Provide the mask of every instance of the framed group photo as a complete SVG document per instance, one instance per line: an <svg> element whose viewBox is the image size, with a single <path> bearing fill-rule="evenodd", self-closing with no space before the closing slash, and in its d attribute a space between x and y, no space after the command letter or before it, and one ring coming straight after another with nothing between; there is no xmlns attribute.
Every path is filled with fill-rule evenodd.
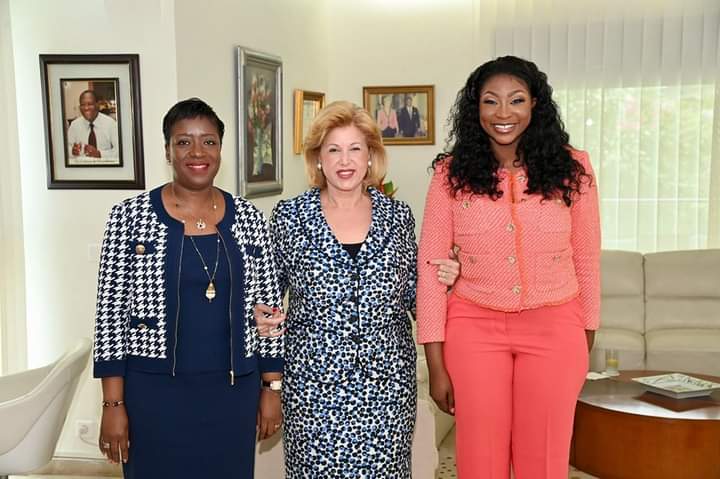
<svg viewBox="0 0 720 479"><path fill-rule="evenodd" d="M142 133L139 60L138 55L44 55L40 56L40 65L48 170L48 189L145 189Z"/></svg>
<svg viewBox="0 0 720 479"><path fill-rule="evenodd" d="M237 46L238 150L238 194L248 198L272 195L281 193L283 188L282 179L282 63L279 57Z"/></svg>
<svg viewBox="0 0 720 479"><path fill-rule="evenodd" d="M293 142L295 155L303 153L303 142L309 131L310 125L319 112L325 105L325 93L300 90L294 90L294 131Z"/></svg>
<svg viewBox="0 0 720 479"><path fill-rule="evenodd" d="M389 145L430 145L435 143L434 126L434 85L416 85L414 86L376 86L363 88L363 106L377 122L380 128L384 144Z"/></svg>

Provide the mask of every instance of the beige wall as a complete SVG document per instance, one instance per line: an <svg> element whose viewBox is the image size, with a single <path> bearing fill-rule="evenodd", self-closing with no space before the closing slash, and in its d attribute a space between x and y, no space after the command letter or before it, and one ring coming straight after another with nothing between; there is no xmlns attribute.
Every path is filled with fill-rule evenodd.
<svg viewBox="0 0 720 479"><path fill-rule="evenodd" d="M168 106L176 100L174 4L171 0L152 1L138 0L68 0L61 2L50 0L10 0L17 106L17 118L24 243L27 305L27 363L31 367L47 363L55 359L78 338L92 335L97 268L97 253L108 211L112 204L135 193L130 191L90 190L48 190L46 186L46 159L38 54L43 53L140 53L140 63L145 151L146 177L148 185L160 183L168 178L162 155L160 121ZM58 455L77 456L95 456L97 448L80 442L74 435L76 419L98 419L100 394L98 382L89 380L89 374L84 381L57 450Z"/></svg>
<svg viewBox="0 0 720 479"><path fill-rule="evenodd" d="M278 0L256 1L215 0L198 9L196 0L176 0L176 21L178 97L200 96L213 106L226 124L226 132L223 144L223 162L217 181L219 186L229 191L236 191L237 124L236 117L236 45L280 56L283 63L283 136L284 186L283 197L293 197L306 189L302 156L293 154L293 88L328 92L327 73L328 69L326 33L325 0ZM254 199L255 204L269 215L279 196Z"/></svg>
<svg viewBox="0 0 720 479"><path fill-rule="evenodd" d="M0 373L13 372L24 369L26 362L26 342L24 278L24 253L22 225L22 207L18 153L17 118L10 10L9 0L0 0L0 106L0 143L4 150L3 172L0 176L0 266L0 345Z"/></svg>
<svg viewBox="0 0 720 479"><path fill-rule="evenodd" d="M227 125L218 186L236 192L236 45L241 45L281 56L283 63L283 131L284 194L253 201L268 214L279 198L297 195L306 189L302 157L292 154L292 93L295 88L327 92L327 101L346 99L362 104L362 86L434 84L436 89L436 146L389 146L390 166L389 176L400 188L398 197L410 203L420 224L430 161L443 148L445 119L456 94L472 68L486 53L470 45L483 45L475 0L422 1L416 0L345 2L329 0L279 0L253 1L215 0L200 7L191 0L67 0L61 3L51 0L9 0L14 60L1 64L12 66L18 114L0 118L0 135L14 130L3 128L8 121L17 124L18 151L12 158L19 171L18 201L22 199L22 224L17 224L13 238L24 246L24 261L19 261L18 272L26 271L27 321L16 321L19 327L27 327L27 363L31 368L54 360L79 337L92 335L97 267L97 253L107 213L112 204L137 192L130 191L76 190L47 190L46 167L38 58L39 53L139 53L140 59L146 182L149 189L170 179L170 173L164 161L160 123L164 113L177 99L199 96L212 105ZM97 457L96 448L75 438L76 420L98 420L99 384L87 374L56 452L62 456ZM3 208L10 204L3 195Z"/></svg>
<svg viewBox="0 0 720 479"><path fill-rule="evenodd" d="M399 189L396 197L409 203L415 215L418 232L421 222L425 195L430 179L428 168L435 155L443 150L447 133L446 120L457 93L480 58L487 53L472 45L478 45L478 21L475 14L477 0L449 0L441 2L428 0L386 2L377 0L359 2L328 2L330 28L328 32L329 56L329 89L334 99L347 99L362 105L362 86L381 86L435 84L435 145L421 146L388 146L389 166L388 177Z"/></svg>

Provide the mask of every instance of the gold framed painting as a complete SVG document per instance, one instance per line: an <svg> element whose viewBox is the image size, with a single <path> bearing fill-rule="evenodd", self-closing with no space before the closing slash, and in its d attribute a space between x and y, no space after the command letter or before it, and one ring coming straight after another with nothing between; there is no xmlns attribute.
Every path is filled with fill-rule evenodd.
<svg viewBox="0 0 720 479"><path fill-rule="evenodd" d="M375 86L363 88L363 106L377 122L380 128L384 144L389 145L430 145L435 144L434 125L434 85L415 85L411 86Z"/></svg>
<svg viewBox="0 0 720 479"><path fill-rule="evenodd" d="M296 89L294 92L294 144L293 148L295 154L301 154L303 150L303 142L309 130L311 124L317 114L325 105L325 93L308 91Z"/></svg>

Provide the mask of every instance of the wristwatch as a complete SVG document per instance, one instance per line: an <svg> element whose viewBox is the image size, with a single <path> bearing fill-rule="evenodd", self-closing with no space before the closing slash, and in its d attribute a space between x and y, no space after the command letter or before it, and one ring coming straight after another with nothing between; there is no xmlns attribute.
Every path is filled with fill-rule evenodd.
<svg viewBox="0 0 720 479"><path fill-rule="evenodd" d="M282 389L282 381L283 380L280 379L276 380L268 381L262 380L262 387L265 388L269 389L272 391L280 392Z"/></svg>

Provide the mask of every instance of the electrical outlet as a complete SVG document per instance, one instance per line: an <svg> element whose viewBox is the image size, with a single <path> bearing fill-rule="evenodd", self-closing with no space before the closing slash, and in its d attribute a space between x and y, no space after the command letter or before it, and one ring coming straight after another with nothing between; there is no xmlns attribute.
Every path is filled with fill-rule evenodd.
<svg viewBox="0 0 720 479"><path fill-rule="evenodd" d="M87 260L92 263L96 263L99 261L101 245L97 243L89 243L87 246Z"/></svg>
<svg viewBox="0 0 720 479"><path fill-rule="evenodd" d="M97 430L98 426L96 421L90 420L77 420L76 423L76 434L80 439L93 440L97 437Z"/></svg>

